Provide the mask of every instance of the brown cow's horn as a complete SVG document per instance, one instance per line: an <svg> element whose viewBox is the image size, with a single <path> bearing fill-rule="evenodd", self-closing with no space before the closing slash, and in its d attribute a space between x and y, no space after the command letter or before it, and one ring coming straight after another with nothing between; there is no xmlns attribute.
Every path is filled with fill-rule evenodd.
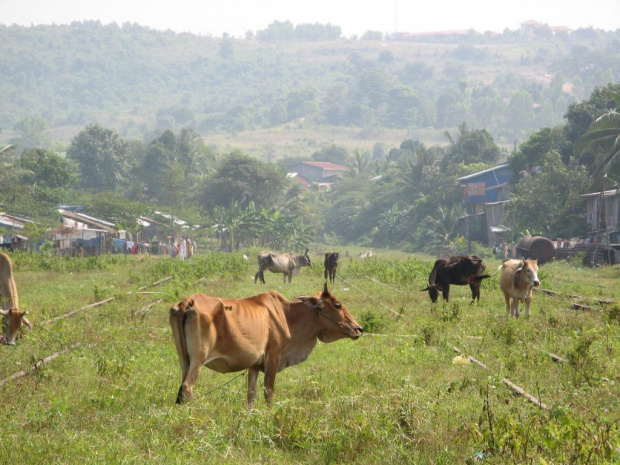
<svg viewBox="0 0 620 465"><path fill-rule="evenodd" d="M422 291L426 291L430 290L430 287L427 286L426 288L419 290Z"/></svg>
<svg viewBox="0 0 620 465"><path fill-rule="evenodd" d="M326 294L330 294L329 293L327 285L327 281L324 282L323 294L328 295Z"/></svg>

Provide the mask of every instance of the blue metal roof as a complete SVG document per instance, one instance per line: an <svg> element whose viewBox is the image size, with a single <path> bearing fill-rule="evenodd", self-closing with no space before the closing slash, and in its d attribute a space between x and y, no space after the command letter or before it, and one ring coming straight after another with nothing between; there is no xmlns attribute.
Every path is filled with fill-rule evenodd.
<svg viewBox="0 0 620 465"><path fill-rule="evenodd" d="M484 203L495 202L499 200L500 187L508 183L514 175L514 170L507 164L502 164L490 169L459 178L458 178L463 188L463 201L471 203Z"/></svg>

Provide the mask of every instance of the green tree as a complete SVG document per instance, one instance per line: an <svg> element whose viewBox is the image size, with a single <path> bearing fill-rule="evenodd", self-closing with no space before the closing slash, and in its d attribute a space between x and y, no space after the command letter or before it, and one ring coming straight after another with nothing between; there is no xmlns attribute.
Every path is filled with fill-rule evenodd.
<svg viewBox="0 0 620 465"><path fill-rule="evenodd" d="M250 202L254 201L258 208L276 205L280 196L285 192L288 181L284 173L280 171L273 165L262 162L239 151L233 151L222 158L211 175L204 181L205 185L202 194L202 201L207 210L216 206L227 207L233 202L237 201L242 207L248 206Z"/></svg>
<svg viewBox="0 0 620 465"><path fill-rule="evenodd" d="M220 42L218 55L222 58L229 60L233 58L234 54L233 42L231 38L228 33L223 33L222 38Z"/></svg>
<svg viewBox="0 0 620 465"><path fill-rule="evenodd" d="M591 178L587 173L585 167L576 164L564 165L557 151L551 151L543 157L542 172L522 178L512 191L512 207L516 230L523 230L527 229L533 234L540 234L550 237L578 237L585 234L587 224L584 217L585 200L579 196L589 191L591 183Z"/></svg>
<svg viewBox="0 0 620 465"><path fill-rule="evenodd" d="M53 188L62 187L68 188L73 187L77 184L77 177L71 164L68 160L61 156L43 149L32 149L27 151L22 155L21 164L24 169L28 171L23 180L29 184L35 184Z"/></svg>
<svg viewBox="0 0 620 465"><path fill-rule="evenodd" d="M318 151L314 152L311 157L313 161L325 162L329 162L342 165L347 165L349 161L349 153L345 147L334 144L323 148Z"/></svg>
<svg viewBox="0 0 620 465"><path fill-rule="evenodd" d="M565 133L568 143L561 151L563 161L567 163L570 157L574 155L573 147L578 141L590 128L593 122L602 115L615 108L620 108L620 84L611 84L603 88L598 88L593 91L589 99L569 105L568 109L565 115L566 122ZM592 166L593 158L589 154L584 153L584 157L579 160L588 167L591 172L595 168Z"/></svg>
<svg viewBox="0 0 620 465"><path fill-rule="evenodd" d="M417 116L417 108L420 102L418 94L411 88L407 86L400 86L391 90L388 95L388 101L387 116L388 124L393 127L402 128L415 125Z"/></svg>
<svg viewBox="0 0 620 465"><path fill-rule="evenodd" d="M464 122L459 127L458 138L455 142L449 133L445 133L451 144L447 150L446 156L442 162L442 165L445 169L449 163L454 164L462 163L467 164L478 163L495 164L499 159L501 152L500 148L494 141L492 136L484 129L481 130L477 129L469 130Z"/></svg>
<svg viewBox="0 0 620 465"><path fill-rule="evenodd" d="M543 128L531 134L529 138L519 146L518 150L509 156L508 161L517 174L523 171L528 171L535 167L542 165L546 155L552 151L559 151L565 141L563 127L557 127L555 128Z"/></svg>
<svg viewBox="0 0 620 465"><path fill-rule="evenodd" d="M219 232L221 243L221 249L231 252L237 249L239 245L255 236L260 223L260 219L253 209L244 207L235 199L228 207L216 206L213 209L212 216L216 223L215 227Z"/></svg>
<svg viewBox="0 0 620 465"><path fill-rule="evenodd" d="M28 170L22 168L19 164L17 155L12 145L6 145L0 149L0 205L3 205L6 210L9 205L15 206L16 200L20 194L26 193L30 190L30 186L22 182L24 176L31 174ZM14 207L11 211L15 211Z"/></svg>
<svg viewBox="0 0 620 465"><path fill-rule="evenodd" d="M516 135L518 135L523 131L529 127L529 122L534 119L534 102L531 94L525 90L517 90L512 96L509 103L509 117L508 119Z"/></svg>
<svg viewBox="0 0 620 465"><path fill-rule="evenodd" d="M418 243L424 251L431 252L435 252L436 247L448 245L452 239L456 238L458 221L461 211L461 207L457 205L450 206L445 205L437 207L433 214L427 216L420 222L416 236Z"/></svg>
<svg viewBox="0 0 620 465"><path fill-rule="evenodd" d="M46 149L51 146L51 139L48 132L49 128L47 121L39 117L28 117L18 121L13 128L17 135L11 142L22 150L26 150L34 148Z"/></svg>
<svg viewBox="0 0 620 465"><path fill-rule="evenodd" d="M575 148L576 152L580 154L580 158L590 155L594 160L595 175L598 179L611 174L612 179L620 180L620 114L614 109L605 113L594 121L588 130L577 143Z"/></svg>
<svg viewBox="0 0 620 465"><path fill-rule="evenodd" d="M127 175L129 166L127 162L128 146L127 142L123 141L116 132L102 127L96 124L91 124L74 137L67 151L67 156L78 164L81 173L80 180L82 186L88 188L94 188L98 190L114 190Z"/></svg>

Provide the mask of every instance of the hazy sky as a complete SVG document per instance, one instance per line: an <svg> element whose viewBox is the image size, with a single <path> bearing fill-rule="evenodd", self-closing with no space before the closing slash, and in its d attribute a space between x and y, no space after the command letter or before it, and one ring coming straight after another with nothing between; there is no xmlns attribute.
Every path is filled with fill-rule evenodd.
<svg viewBox="0 0 620 465"><path fill-rule="evenodd" d="M532 19L553 26L566 26L571 28L590 27L616 31L620 26L620 0L559 1L554 0L313 0L83 0L0 0L0 24L11 25L67 24L73 21L100 20L103 24L132 22L155 29L219 36L226 32L233 36L244 37L246 31L264 29L274 21L290 21L294 24L307 23L329 23L340 26L345 36L359 35L368 30L390 33L396 30L400 32L421 32L472 28L480 32L489 31L502 32L505 28L516 30L521 22Z"/></svg>

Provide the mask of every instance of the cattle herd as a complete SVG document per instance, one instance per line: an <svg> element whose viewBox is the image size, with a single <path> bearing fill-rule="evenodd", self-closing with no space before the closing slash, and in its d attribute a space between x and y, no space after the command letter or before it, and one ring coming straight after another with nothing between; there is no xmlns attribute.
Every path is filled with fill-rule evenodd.
<svg viewBox="0 0 620 465"><path fill-rule="evenodd" d="M339 252L325 253L324 288L313 296L300 296L290 301L277 291L268 291L246 298L228 299L196 293L171 306L169 320L182 372L182 383L177 394L177 403L182 403L190 398L202 365L221 373L248 370L247 403L252 406L256 397L256 385L259 372L264 372L264 395L268 404L272 400L276 374L285 368L305 361L319 341L329 343L343 338L358 339L364 331L339 299L330 292L327 282L334 283L338 266ZM450 285L469 285L472 295L472 302L479 301L481 281L490 277L482 258L475 256L456 256L436 260L429 276L427 290L432 303L436 303L441 292L444 300L448 302ZM540 285L537 261L533 259L506 259L498 269L500 286L505 298L507 313L519 318L519 303L525 303L525 317L529 317L532 289ZM2 343L14 345L18 332L22 325L32 328L24 312L20 312L11 259L7 254L0 252L0 298L3 302L2 310L3 324ZM304 267L312 265L306 249L302 255L281 254L265 251L258 253L258 269L253 281L265 284L264 270L283 274L285 284Z"/></svg>

